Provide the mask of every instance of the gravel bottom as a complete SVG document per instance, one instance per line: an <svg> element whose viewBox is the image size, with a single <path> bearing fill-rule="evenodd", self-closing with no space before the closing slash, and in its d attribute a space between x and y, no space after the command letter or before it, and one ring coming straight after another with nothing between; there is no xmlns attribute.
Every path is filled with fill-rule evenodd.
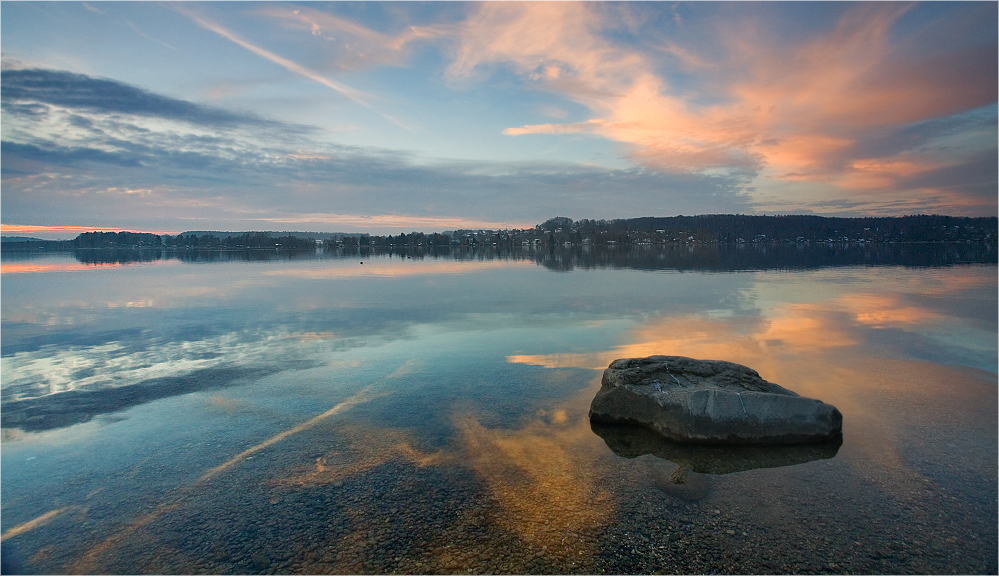
<svg viewBox="0 0 999 576"><path fill-rule="evenodd" d="M591 503L613 509L605 522L582 527L559 516L557 507L540 518L513 518L478 476L456 465L418 467L403 459L394 459L347 478L301 486L262 482L248 478L219 491L210 485L114 543L114 552L104 554L92 570L100 573L273 574L326 573L492 574L711 573L997 573L995 502L967 500L965 490L947 490L929 480L889 492L879 480L842 482L842 467L825 460L802 466L696 478L696 491L672 491L662 481L678 467L650 456L631 460L610 458L610 474L603 479L614 498ZM58 555L37 554L25 566L33 571L72 572L75 565L58 565Z"/></svg>
<svg viewBox="0 0 999 576"><path fill-rule="evenodd" d="M718 475L677 472L678 465L649 455L627 460L605 451L562 461L533 457L534 468L508 460L494 468L431 450L417 450L402 434L354 435L333 425L304 434L295 450L273 450L205 483L182 483L174 490L155 482L166 472L153 463L130 473L128 485L147 486L144 492L113 488L126 483L115 477L82 481L77 502L42 527L3 542L4 572L138 574L566 574L731 573L998 574L996 470L987 459L962 452L915 453L897 465L865 459L835 458L791 466ZM31 506L41 510L68 506L51 499ZM536 452L545 448L543 433L527 444ZM498 450L499 442L481 449Z"/></svg>

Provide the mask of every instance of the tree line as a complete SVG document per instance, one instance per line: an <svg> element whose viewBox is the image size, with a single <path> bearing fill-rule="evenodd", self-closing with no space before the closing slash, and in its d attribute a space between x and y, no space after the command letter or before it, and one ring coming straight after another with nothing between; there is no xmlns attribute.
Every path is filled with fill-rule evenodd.
<svg viewBox="0 0 999 576"><path fill-rule="evenodd" d="M549 219L533 228L496 230L457 230L440 233L411 232L394 235L374 235L362 233L287 233L277 236L267 232L221 233L187 233L168 235L134 232L85 232L70 241L3 241L4 250L128 249L161 248L181 250L259 250L298 251L311 249L424 247L428 248L496 246L500 248L602 245L691 244L889 242L995 242L999 234L997 217L959 217L932 215L851 218L804 215L769 216L763 215L700 215L602 220L583 219L576 221L562 216Z"/></svg>
<svg viewBox="0 0 999 576"><path fill-rule="evenodd" d="M996 217L959 217L932 215L920 215L897 217L870 217L852 218L805 215L700 215L696 216L650 217L610 220L573 220L563 217L552 218L537 227L557 240L561 237L568 241L589 239L594 243L675 243L818 242L914 242L937 241L994 241L999 233L999 224Z"/></svg>
<svg viewBox="0 0 999 576"><path fill-rule="evenodd" d="M314 240L289 234L276 237L264 232L248 232L238 235L229 235L223 238L210 233L198 236L193 233L164 237L163 245L167 247L197 249L263 249L296 250L314 249L316 245Z"/></svg>

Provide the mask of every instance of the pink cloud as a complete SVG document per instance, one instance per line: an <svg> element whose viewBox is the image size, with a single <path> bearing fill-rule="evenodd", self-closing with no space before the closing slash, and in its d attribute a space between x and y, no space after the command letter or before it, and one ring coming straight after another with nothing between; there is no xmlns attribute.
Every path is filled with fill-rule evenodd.
<svg viewBox="0 0 999 576"><path fill-rule="evenodd" d="M54 233L80 233L100 231L109 232L145 232L131 229L108 227L82 226L54 226L32 225L0 224L0 231L6 234ZM164 232L154 232L153 233L161 234Z"/></svg>
<svg viewBox="0 0 999 576"><path fill-rule="evenodd" d="M591 120L585 122L565 124L560 124L554 123L535 125L528 125L517 128L506 128L502 133L506 135L545 134L557 134L591 132L597 132L599 128L605 124L602 120Z"/></svg>
<svg viewBox="0 0 999 576"><path fill-rule="evenodd" d="M995 46L940 49L930 55L893 35L896 24L912 7L906 4L860 4L849 8L831 29L796 44L775 35L767 23L740 20L706 31L710 57L668 41L660 48L698 82L682 91L671 85L660 69L662 59L644 49L613 42L604 30L612 26L596 6L584 3L486 3L465 23L448 75L454 79L469 78L491 66L508 65L540 89L558 92L589 109L594 117L583 122L538 124L506 128L505 135L588 133L626 144L635 163L666 171L731 170L806 185L817 182L833 185L826 191L845 199L872 191L934 193L930 190L899 189L908 177L965 161L959 149L927 156L904 151L864 152L864 143L875 133L975 109L997 101ZM952 190L950 200L967 206L975 201L958 199Z"/></svg>
<svg viewBox="0 0 999 576"><path fill-rule="evenodd" d="M600 98L608 97L646 65L644 56L631 50L621 48L603 39L599 33L603 20L585 4L573 2L493 2L480 4L478 10L460 27L452 62L447 71L448 77L454 80L469 78L488 65L514 65L517 70L543 87L566 92L592 107L598 106Z"/></svg>

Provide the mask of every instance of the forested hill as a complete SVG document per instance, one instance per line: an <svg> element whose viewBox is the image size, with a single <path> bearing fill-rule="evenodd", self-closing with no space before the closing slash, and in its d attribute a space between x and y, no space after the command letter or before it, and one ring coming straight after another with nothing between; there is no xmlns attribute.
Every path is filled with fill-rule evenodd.
<svg viewBox="0 0 999 576"><path fill-rule="evenodd" d="M610 220L573 220L562 217L553 218L537 227L549 233L573 233L597 243L604 237L618 241L620 237L631 239L644 236L652 240L671 242L693 241L730 243L762 241L848 241L893 242L995 240L999 232L999 220L995 217L958 217L931 215L850 218L804 215L767 216L747 215L702 215L698 216L648 217Z"/></svg>
<svg viewBox="0 0 999 576"><path fill-rule="evenodd" d="M509 247L525 245L539 246L698 243L738 244L742 243L915 242L983 242L995 244L999 235L999 220L995 217L957 217L932 215L850 218L803 215L769 216L745 215L701 215L697 216L647 217L609 220L574 220L564 217L552 218L532 228L508 230L464 230L427 234L420 232L384 236L356 233L188 232L174 236L135 232L87 232L67 241L50 241L15 237L3 238L3 252L27 252L41 250L133 249L166 249L170 250L207 249L236 250L240 249L309 250L318 247L377 247L475 245Z"/></svg>

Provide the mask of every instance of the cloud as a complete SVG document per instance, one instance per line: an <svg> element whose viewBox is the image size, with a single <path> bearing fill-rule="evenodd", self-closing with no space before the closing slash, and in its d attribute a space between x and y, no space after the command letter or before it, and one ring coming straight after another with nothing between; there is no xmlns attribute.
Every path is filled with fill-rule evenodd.
<svg viewBox="0 0 999 576"><path fill-rule="evenodd" d="M518 136L528 134L561 134L587 132L595 132L601 126L606 123L601 120L596 119L583 122L567 124L554 124L528 125L517 128L507 128L501 132L506 135Z"/></svg>
<svg viewBox="0 0 999 576"><path fill-rule="evenodd" d="M188 17L201 27L213 32L261 57L278 65L289 71L325 86L333 90L357 104L371 110L400 127L408 130L410 128L398 119L377 110L370 102L376 98L372 95L328 78L305 66L260 47L244 39L235 33L218 24L207 19L186 8L175 5L174 9Z"/></svg>
<svg viewBox="0 0 999 576"><path fill-rule="evenodd" d="M101 114L123 114L149 118L157 118L216 128L252 127L263 128L279 128L283 130L308 131L305 127L286 124L244 112L235 112L176 99L154 93L114 80L97 78L65 71L41 69L4 69L1 73L3 89L1 94L4 110L13 113L25 113L40 114L44 106L49 105Z"/></svg>
<svg viewBox="0 0 999 576"><path fill-rule="evenodd" d="M0 145L0 152L18 159L31 160L42 163L72 165L81 162L96 162L120 166L137 167L142 166L136 158L124 154L110 153L99 149L76 147L78 148L54 147L46 149L33 145L3 141Z"/></svg>
<svg viewBox="0 0 999 576"><path fill-rule="evenodd" d="M47 233L58 233L77 234L87 232L101 231L108 232L119 232L136 231L134 230L119 228L110 228L104 227L100 228L89 226L50 226L1 224L0 231L6 234Z"/></svg>
<svg viewBox="0 0 999 576"><path fill-rule="evenodd" d="M474 229L529 228L536 223L527 221L515 222L506 222L458 217L419 216L400 214L366 215L331 213L304 213L291 217L270 216L262 218L265 222L287 224L321 224L339 226L348 226L354 228L412 230Z"/></svg>
<svg viewBox="0 0 999 576"><path fill-rule="evenodd" d="M452 61L447 70L447 76L454 80L471 77L488 66L510 65L537 84L568 93L588 103L594 97L611 96L647 65L643 56L630 50L618 47L600 36L601 21L600 16L581 3L555 2L504 3L482 3L473 15L462 23Z"/></svg>
<svg viewBox="0 0 999 576"><path fill-rule="evenodd" d="M307 33L326 44L327 50L324 54L324 67L340 70L353 70L378 66L402 66L410 56L414 43L446 39L453 34L453 25L439 24L427 26L405 25L398 34L383 33L339 16L300 5L279 5L266 5L256 13L270 20L279 22L290 29Z"/></svg>
<svg viewBox="0 0 999 576"><path fill-rule="evenodd" d="M776 179L802 183L834 183L825 192L845 199L874 190L883 194L933 192L913 189L912 174L949 169L953 189L963 178L959 169L978 151L968 144L927 155L915 153L922 147L938 144L945 125L997 100L995 6L955 8L939 19L923 13L932 8L893 3L839 7L801 7L810 22L792 22L787 10L769 18L736 4L694 8L710 12L712 26L700 21L695 40L689 30L694 19L682 19L656 27L642 25L646 6L606 6L583 3L485 3L465 22L448 73L453 79L471 80L485 73L512 69L527 86L561 94L588 108L595 117L579 122L515 126L502 131L507 135L588 133L625 144L633 162L660 171L728 174L763 178L755 183L764 186ZM991 33L979 20L993 18ZM994 148L995 117L991 121ZM986 182L995 188L995 175Z"/></svg>
<svg viewBox="0 0 999 576"><path fill-rule="evenodd" d="M325 229L386 231L527 226L575 205L571 218L633 216L631 205L666 205L680 213L745 211L746 203L740 191L746 179L721 175L671 174L640 170L614 170L562 162L522 162L418 161L406 152L344 146L311 137L309 128L275 122L268 130L259 129L270 120L231 113L232 123L196 124L197 114L160 114L164 106L102 103L93 91L70 89L41 91L40 110L22 108L23 101L9 97L3 102L4 132L2 146L3 207L9 224L115 226L172 230L240 227L251 229L297 226ZM94 79L82 75L37 70L39 78L57 77L91 87ZM169 99L112 81L98 81L118 87L147 103ZM205 110L201 106L171 99L175 110ZM87 94L87 98L59 96L67 92ZM219 118L228 111L210 109ZM112 222L106 214L121 215Z"/></svg>

